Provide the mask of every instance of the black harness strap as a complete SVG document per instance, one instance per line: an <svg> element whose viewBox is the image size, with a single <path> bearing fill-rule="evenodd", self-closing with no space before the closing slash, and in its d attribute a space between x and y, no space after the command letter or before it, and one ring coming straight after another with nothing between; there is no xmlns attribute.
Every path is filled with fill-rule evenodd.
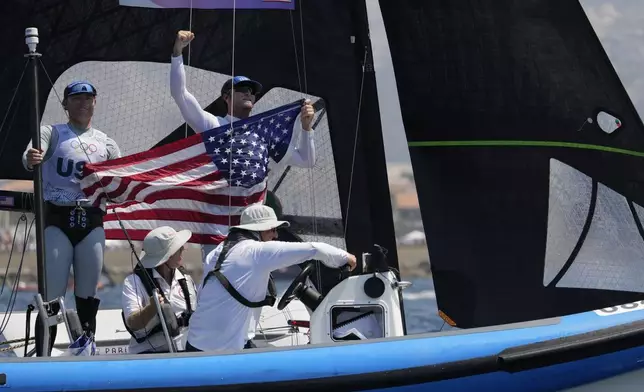
<svg viewBox="0 0 644 392"><path fill-rule="evenodd" d="M162 290L154 279L153 276L153 269L144 269L138 265L134 268L134 272L140 279L149 296L152 295L154 288L158 288L161 295L164 299L166 303L169 303ZM161 323L158 324L149 331L144 337L137 338L134 333L127 325L123 310L122 313L122 318L126 329L135 340L139 343L144 342L148 337L160 332L163 330ZM187 312L188 316L192 314L191 297L188 288L187 281L184 276L183 278L177 280L180 286L186 303ZM183 267L179 267L179 270L184 273Z"/></svg>
<svg viewBox="0 0 644 392"><path fill-rule="evenodd" d="M193 313L193 311L190 298L190 294L188 288L187 281L184 277L178 280L179 284L185 299L187 311L188 315Z"/></svg>
<svg viewBox="0 0 644 392"><path fill-rule="evenodd" d="M96 228L103 227L103 222L104 212L99 208L86 206L82 207L70 206L59 206L46 201L44 213L45 225L57 227L65 234L74 247L77 245Z"/></svg>
<svg viewBox="0 0 644 392"><path fill-rule="evenodd" d="M277 292L275 283L272 276L270 276L267 291L268 293L263 300L256 302L250 301L241 295L232 285L220 270L225 259L230 250L240 241L230 240L227 238L219 255L214 269L207 274L204 284L205 285L208 279L213 275L217 279L233 298L246 307L255 308L259 308L265 306L273 306L276 301Z"/></svg>
<svg viewBox="0 0 644 392"><path fill-rule="evenodd" d="M153 273L154 269L144 269L139 265L137 265L134 270L134 274L138 276L142 283L148 295L151 296L155 288L158 288L160 293L164 300L168 301L163 292L153 277Z"/></svg>

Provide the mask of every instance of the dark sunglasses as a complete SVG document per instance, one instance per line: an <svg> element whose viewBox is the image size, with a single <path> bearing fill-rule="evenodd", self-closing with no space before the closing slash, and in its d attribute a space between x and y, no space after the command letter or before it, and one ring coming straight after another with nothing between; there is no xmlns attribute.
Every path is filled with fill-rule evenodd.
<svg viewBox="0 0 644 392"><path fill-rule="evenodd" d="M240 86L234 88L234 92L236 92L244 94L248 93L252 95L255 95L255 93L252 87L248 86ZM227 89L226 94L230 94L232 90L228 90Z"/></svg>

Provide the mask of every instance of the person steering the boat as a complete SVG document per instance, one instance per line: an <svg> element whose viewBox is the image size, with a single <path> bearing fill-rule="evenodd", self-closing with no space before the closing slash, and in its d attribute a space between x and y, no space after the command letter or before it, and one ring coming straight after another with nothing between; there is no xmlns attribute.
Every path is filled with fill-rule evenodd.
<svg viewBox="0 0 644 392"><path fill-rule="evenodd" d="M154 287L159 290L159 302L169 304L178 318L178 323L181 328L178 336L174 338L177 348L181 350L190 317L196 305L196 294L197 290L193 280L182 267L182 255L185 245L193 234L188 230L177 231L167 226L163 226L150 231L144 239L142 256L140 262L131 274L126 277L124 281L122 294L122 314L125 325L132 337L130 341L128 352L134 354L169 352L163 331L154 302L153 293Z"/></svg>
<svg viewBox="0 0 644 392"><path fill-rule="evenodd" d="M208 262L201 283L196 309L191 318L186 346L186 351L234 351L249 347L247 340L247 330L252 318L254 309L273 305L276 293L269 288L270 273L275 270L298 264L311 259L319 260L330 268L338 268L348 265L352 271L356 265L355 256L343 250L324 243L316 242L287 242L275 241L278 228L290 226L289 222L278 220L273 209L264 205L256 204L248 207L242 211L240 225L232 227L226 239L212 252L208 255Z"/></svg>
<svg viewBox="0 0 644 392"><path fill-rule="evenodd" d="M95 163L120 157L121 153L116 142L91 124L96 104L97 89L88 81L75 81L64 88L62 105L69 118L67 124L41 125L41 150L33 149L31 140L22 156L23 167L32 172L34 165L42 165L45 230L46 297L45 302L65 295L72 263L74 270L74 290L77 313L82 325L93 334L96 330L96 316L100 301L96 296L98 283L102 272L105 244L105 234L103 228L103 208L87 205L78 181L82 176L83 167L88 162ZM36 336L37 343L42 337L40 321L37 317ZM56 326L50 328L50 340L55 342Z"/></svg>

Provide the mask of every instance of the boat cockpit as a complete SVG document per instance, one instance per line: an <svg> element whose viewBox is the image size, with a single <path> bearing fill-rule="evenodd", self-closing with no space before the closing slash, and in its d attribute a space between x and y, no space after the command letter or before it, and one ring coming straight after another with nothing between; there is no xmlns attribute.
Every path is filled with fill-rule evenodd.
<svg viewBox="0 0 644 392"><path fill-rule="evenodd" d="M402 306L402 290L410 286L410 282L400 281L396 273L388 266L385 251L376 245L371 253L363 253L360 273L349 273L346 267L341 270L340 282L325 295L320 294L309 278L315 273L316 261L311 260L301 265L301 271L290 284L274 307L263 307L254 343L257 348L295 346L309 344L323 344L401 336L405 334ZM37 316L26 315L24 322L28 324L27 331L34 330L34 319L39 316L44 325L64 324L66 333L59 333L53 343L52 356L69 355L69 345L83 336L83 330L74 309L66 309L63 298L58 298L45 304L37 294L36 303ZM130 337L118 309L99 310L97 322L106 327L100 329L95 337L96 355L112 355L127 354ZM157 304L163 330L172 352L184 351L186 333L181 333L183 325L168 304ZM20 338L24 336L24 329L14 331L10 328L4 332L4 339ZM15 356L35 356L35 349L26 350L15 348ZM14 317L25 316L14 313ZM31 340L30 336L25 336L25 340ZM45 342L50 341L46 335Z"/></svg>

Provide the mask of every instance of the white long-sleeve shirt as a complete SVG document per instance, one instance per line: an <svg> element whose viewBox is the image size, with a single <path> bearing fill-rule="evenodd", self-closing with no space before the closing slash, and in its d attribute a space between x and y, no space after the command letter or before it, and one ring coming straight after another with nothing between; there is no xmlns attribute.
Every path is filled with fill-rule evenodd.
<svg viewBox="0 0 644 392"><path fill-rule="evenodd" d="M250 341L254 339L256 335L256 328L261 315L262 308L253 308L251 311L251 316L249 321L248 328L247 340ZM219 255L221 248L221 244L219 245L204 245L203 248L211 249L203 256L202 265L202 271L209 271L213 269L215 265L210 265L217 262L217 258L216 258L208 257L208 253L209 253L218 249L217 256Z"/></svg>
<svg viewBox="0 0 644 392"><path fill-rule="evenodd" d="M200 133L239 120L229 114L225 117L216 116L204 110L194 96L187 90L186 85L185 69L183 62L183 56L171 56L170 84L171 94L173 98L178 106L183 117L186 122L195 132ZM294 127L290 145L283 159L285 159L287 164L294 166L306 168L312 168L315 164L315 153L314 130L308 131L304 131L301 124L301 120L296 120ZM280 158L269 155L270 157L279 162Z"/></svg>
<svg viewBox="0 0 644 392"><path fill-rule="evenodd" d="M270 273L275 270L301 263L307 260L315 259L332 268L338 268L348 263L349 255L346 251L324 243L312 242L299 243L275 241L262 242L251 240L243 240L231 249L220 270L238 292L251 302L259 301L265 298ZM215 277L211 277L205 285L202 279L197 298L197 307L191 318L188 335L188 342L196 348L205 351L235 351L243 349L247 336L248 327L254 308L246 307L231 296ZM223 246L221 243L218 248L209 254L207 268L204 272L204 278L213 270Z"/></svg>

